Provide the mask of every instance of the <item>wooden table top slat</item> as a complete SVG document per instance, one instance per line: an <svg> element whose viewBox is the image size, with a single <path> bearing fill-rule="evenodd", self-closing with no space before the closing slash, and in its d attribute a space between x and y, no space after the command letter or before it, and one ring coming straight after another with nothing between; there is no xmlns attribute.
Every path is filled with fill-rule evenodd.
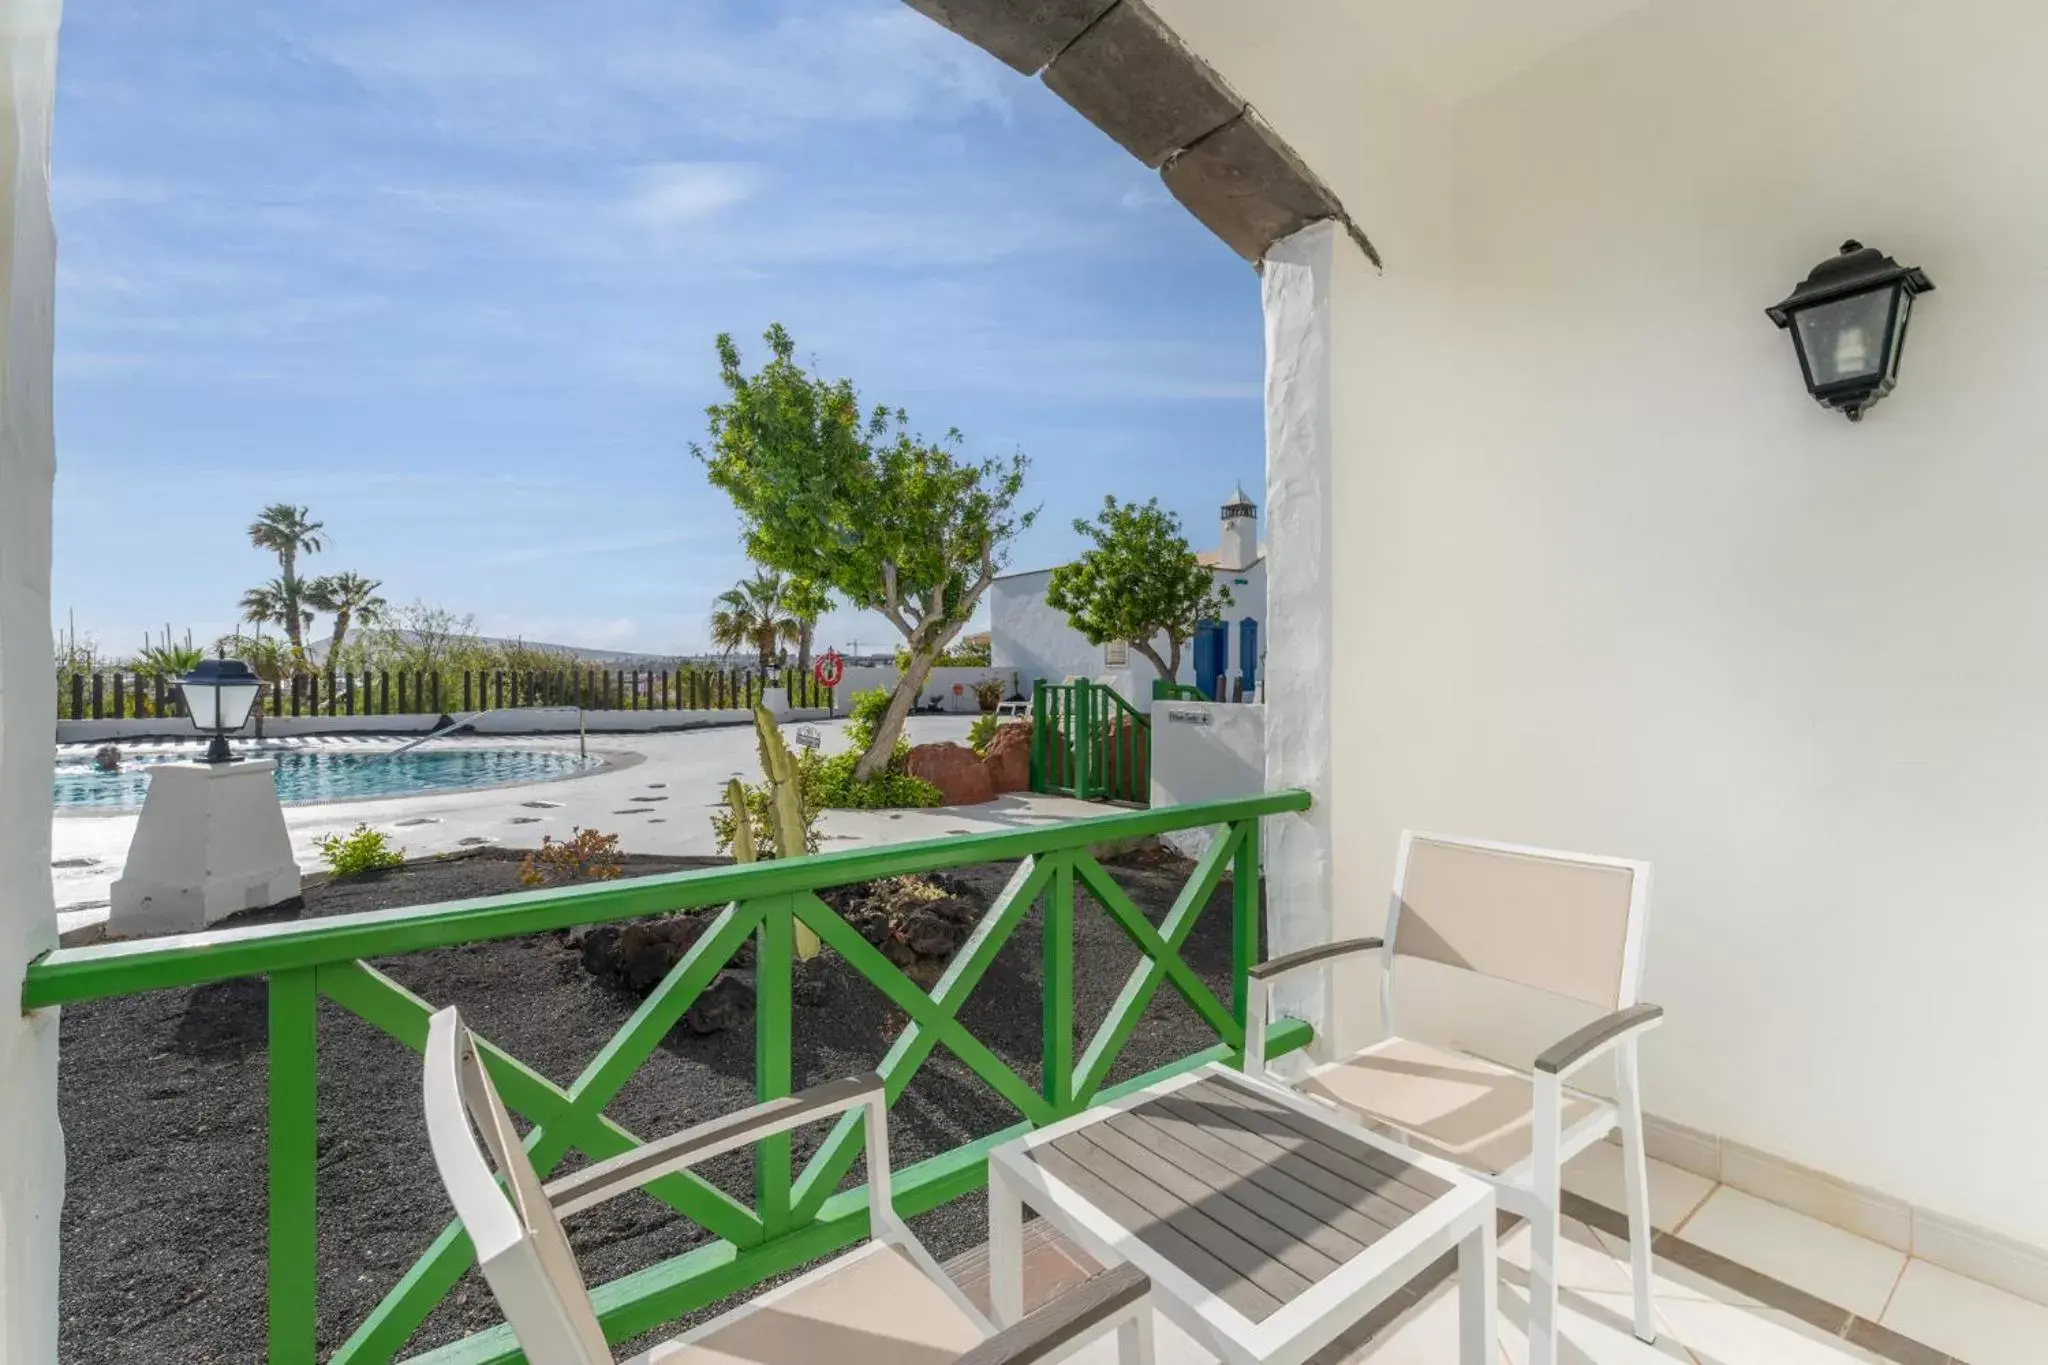
<svg viewBox="0 0 2048 1365"><path fill-rule="evenodd" d="M1291 1209L1299 1214L1304 1236L1321 1251L1342 1263L1377 1242L1392 1225L1375 1219L1369 1210L1356 1210L1317 1191L1206 1132L1153 1109L1141 1115L1124 1114L1109 1122L1141 1131L1180 1166L1216 1184L1235 1181L1234 1190L1266 1197L1276 1209L1266 1215L1285 1225Z"/></svg>
<svg viewBox="0 0 2048 1365"><path fill-rule="evenodd" d="M1201 1095L1205 1102L1214 1102L1221 1095L1238 1108L1265 1116L1268 1120L1299 1134L1317 1147L1374 1169L1401 1182L1430 1201L1440 1197L1452 1188L1448 1182L1392 1152L1386 1151L1353 1134L1304 1115L1274 1098L1244 1086L1209 1079L1188 1089Z"/></svg>
<svg viewBox="0 0 2048 1365"><path fill-rule="evenodd" d="M1114 1121L1106 1121L1086 1131L1092 1142L1143 1173L1174 1197L1210 1216L1267 1256L1277 1260L1309 1285L1335 1271L1350 1255L1329 1256L1316 1247L1307 1230L1316 1226L1306 1215L1226 1175L1221 1182L1205 1180L1191 1170L1208 1164L1184 1148L1174 1151L1154 1133L1119 1128Z"/></svg>
<svg viewBox="0 0 2048 1365"><path fill-rule="evenodd" d="M1028 1149L1030 1159L1245 1318L1257 1324L1351 1263L1455 1186L1335 1126L1294 1110L1232 1077L1211 1076L1195 1084L1150 1097Z"/></svg>
<svg viewBox="0 0 2048 1365"><path fill-rule="evenodd" d="M1032 1159L1052 1176L1065 1183L1155 1251L1251 1321L1262 1321L1282 1306L1273 1297L1238 1274L1203 1247L1166 1222L1162 1222L1072 1156L1049 1145L1032 1150Z"/></svg>

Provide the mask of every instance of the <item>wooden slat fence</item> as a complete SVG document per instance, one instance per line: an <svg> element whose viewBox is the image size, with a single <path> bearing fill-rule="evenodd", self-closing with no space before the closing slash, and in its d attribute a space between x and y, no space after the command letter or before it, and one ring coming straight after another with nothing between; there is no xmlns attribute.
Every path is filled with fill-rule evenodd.
<svg viewBox="0 0 2048 1365"><path fill-rule="evenodd" d="M686 665L663 669L417 670L316 671L266 683L259 705L267 715L280 717L466 714L487 709L535 707L580 707L590 710L675 711L749 708L759 703L765 686L787 683L792 707L832 708L834 691L792 668L767 684L757 670ZM176 676L118 671L64 672L58 676L56 719L63 720L184 718Z"/></svg>

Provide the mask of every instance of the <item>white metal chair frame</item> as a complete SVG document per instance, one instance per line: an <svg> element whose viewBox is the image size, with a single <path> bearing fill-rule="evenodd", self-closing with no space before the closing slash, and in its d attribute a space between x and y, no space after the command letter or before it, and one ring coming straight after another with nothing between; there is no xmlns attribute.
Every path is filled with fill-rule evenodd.
<svg viewBox="0 0 2048 1365"><path fill-rule="evenodd" d="M1648 1191L1637 1048L1642 1034L1662 1024L1663 1008L1639 1002L1652 870L1649 863L1404 830L1400 845L1384 935L1341 941L1274 958L1252 970L1247 999L1249 1021L1244 1067L1248 1074L1288 1083L1267 1072L1264 1046L1273 979L1292 971L1373 951L1379 956L1381 1040L1351 1056L1365 1056L1401 1041L1396 1025L1395 961L1411 848L1419 840L1462 848L1630 871L1630 899L1614 1009L1539 1053L1530 1074L1533 1105L1530 1155L1499 1173L1473 1172L1494 1184L1502 1208L1531 1223L1530 1365L1553 1365L1556 1359L1558 1242L1561 1234L1562 1164L1618 1129L1621 1134L1629 1224L1634 1336L1647 1343L1655 1342ZM1566 1088L1568 1078L1608 1053L1615 1063L1615 1101ZM1567 1129L1562 1121L1566 1094L1593 1106L1589 1114ZM1388 1136L1334 1103L1319 1101L1353 1126ZM1345 1065L1342 1058L1313 1069L1311 1075Z"/></svg>
<svg viewBox="0 0 2048 1365"><path fill-rule="evenodd" d="M958 1357L958 1365L1049 1365L1085 1347L1096 1337L1136 1320L1150 1325L1149 1283L1125 1271L1096 1277L1001 1332L956 1285L894 1211L891 1198L886 1093L877 1075L835 1081L677 1132L542 1186L455 1007L432 1015L427 1042L424 1095L430 1143L442 1180L474 1246L484 1275L529 1360L539 1365L614 1365L559 1220L729 1151L746 1147L766 1137L857 1109L864 1111L870 1237L861 1246L657 1348L686 1346L815 1284L859 1258L892 1248L904 1254L984 1336L983 1344ZM1148 1353L1128 1365L1152 1365Z"/></svg>

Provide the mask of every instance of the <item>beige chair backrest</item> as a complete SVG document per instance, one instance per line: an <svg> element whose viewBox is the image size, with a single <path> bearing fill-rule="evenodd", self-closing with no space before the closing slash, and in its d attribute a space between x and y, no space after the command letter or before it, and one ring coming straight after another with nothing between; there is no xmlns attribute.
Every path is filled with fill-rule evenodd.
<svg viewBox="0 0 2048 1365"><path fill-rule="evenodd" d="M1422 958L1580 1000L1609 1011L1636 1002L1649 877L1649 864L1494 844L1410 832L1404 834L1385 940L1394 954Z"/></svg>
<svg viewBox="0 0 2048 1365"><path fill-rule="evenodd" d="M431 1148L443 1183L477 1251L479 1263L528 1360L553 1365L611 1365L612 1359L566 1236L508 1114L477 1055L474 1039L452 1007L431 1017L425 1071L425 1102Z"/></svg>

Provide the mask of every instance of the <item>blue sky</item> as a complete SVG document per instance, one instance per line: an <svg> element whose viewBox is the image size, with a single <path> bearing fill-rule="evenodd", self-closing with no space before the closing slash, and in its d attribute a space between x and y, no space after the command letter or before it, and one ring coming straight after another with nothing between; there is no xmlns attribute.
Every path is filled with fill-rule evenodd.
<svg viewBox="0 0 2048 1365"><path fill-rule="evenodd" d="M585 0L581 3L398 3L394 0L70 0L65 17L52 174L59 235L55 612L120 651L166 621L206 638L230 627L240 591L275 571L242 535L254 510L276 499L310 504L332 542L311 568L358 570L384 581L386 596L471 611L485 632L652 652L702 648L709 599L746 571L732 511L687 452L715 395L714 333L731 330L753 357L764 326L781 320L826 374L853 376L867 399L904 405L927 434L960 427L971 455L1027 452L1041 522L1014 550L1012 568L1059 562L1103 494L1162 497L1206 549L1224 491L1261 482L1260 335L1256 275L1172 202L1149 173L1049 93L892 0ZM886 638L881 619L845 610L824 624L828 643Z"/></svg>

